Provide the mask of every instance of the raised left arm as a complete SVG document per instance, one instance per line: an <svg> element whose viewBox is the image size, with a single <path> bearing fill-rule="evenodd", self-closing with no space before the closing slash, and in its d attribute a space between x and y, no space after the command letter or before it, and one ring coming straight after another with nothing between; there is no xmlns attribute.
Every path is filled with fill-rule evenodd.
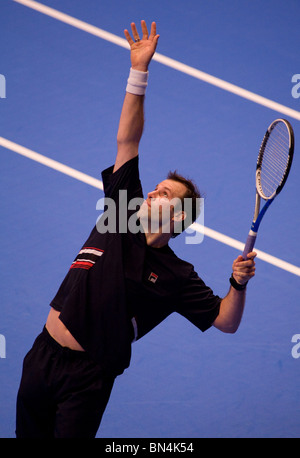
<svg viewBox="0 0 300 458"><path fill-rule="evenodd" d="M226 333L235 333L237 330L240 324L244 310L246 294L246 288L239 290L230 285L230 289L227 295L221 302L219 315L215 320L213 324L216 328ZM239 256L233 263L232 270L233 268L233 277L237 285L237 287L245 285L255 274L255 264L254 259L256 255L255 251L248 254L248 260L244 261L242 256Z"/></svg>
<svg viewBox="0 0 300 458"><path fill-rule="evenodd" d="M114 172L129 160L138 155L138 150L143 131L144 123L144 95L135 94L127 91L124 100L117 135L117 144L118 148L117 155L114 167ZM142 39L139 38L135 23L131 24L133 39L126 28L124 32L126 38L130 46L131 52L131 70L144 74L143 76L147 75L149 65L157 46L159 36L156 32L156 23L152 22L151 29L149 36L145 21L141 21L142 32L143 34Z"/></svg>

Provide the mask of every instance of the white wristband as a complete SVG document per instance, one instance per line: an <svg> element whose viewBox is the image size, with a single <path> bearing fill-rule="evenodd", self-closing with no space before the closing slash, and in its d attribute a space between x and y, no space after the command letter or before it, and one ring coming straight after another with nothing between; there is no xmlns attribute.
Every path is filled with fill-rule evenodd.
<svg viewBox="0 0 300 458"><path fill-rule="evenodd" d="M130 70L129 77L127 81L127 84L126 91L135 95L145 95L146 90L148 83L148 78L149 72L144 72L136 70L135 70L131 68Z"/></svg>

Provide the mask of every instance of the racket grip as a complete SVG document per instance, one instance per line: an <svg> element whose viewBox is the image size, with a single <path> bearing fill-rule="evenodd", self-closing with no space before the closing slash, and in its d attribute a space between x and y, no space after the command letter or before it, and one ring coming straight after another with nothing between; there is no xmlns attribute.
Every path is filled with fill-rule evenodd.
<svg viewBox="0 0 300 458"><path fill-rule="evenodd" d="M250 232L247 238L243 253L242 255L245 261L247 258L247 254L251 252L252 251L256 240L257 234L251 231Z"/></svg>

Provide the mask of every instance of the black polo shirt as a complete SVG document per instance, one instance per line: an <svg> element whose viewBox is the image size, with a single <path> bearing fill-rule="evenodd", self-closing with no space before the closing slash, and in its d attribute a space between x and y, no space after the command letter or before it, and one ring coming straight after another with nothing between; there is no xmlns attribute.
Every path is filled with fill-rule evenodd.
<svg viewBox="0 0 300 458"><path fill-rule="evenodd" d="M123 372L130 362L132 340L139 339L172 313L177 312L186 318L203 331L210 327L218 314L221 300L198 276L192 265L178 258L168 245L161 248L154 248L147 245L145 235L141 230L136 233L128 232L99 233L95 226L70 268L51 305L55 309L61 311L60 318L76 339L107 372L117 375ZM116 204L116 223L118 228L118 210L121 204L119 200L119 190L127 190L127 203L134 198L143 196L138 167L138 156L126 163L113 174L113 166L102 172L105 197L113 199ZM127 219L134 215L135 211L128 211Z"/></svg>

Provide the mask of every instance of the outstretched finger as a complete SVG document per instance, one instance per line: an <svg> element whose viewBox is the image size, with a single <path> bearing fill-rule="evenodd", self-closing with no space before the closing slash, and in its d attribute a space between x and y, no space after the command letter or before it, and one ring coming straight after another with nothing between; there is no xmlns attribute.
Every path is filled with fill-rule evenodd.
<svg viewBox="0 0 300 458"><path fill-rule="evenodd" d="M135 23L131 23L131 26L133 37L135 41L139 41L140 40L139 36Z"/></svg>
<svg viewBox="0 0 300 458"><path fill-rule="evenodd" d="M152 21L151 28L149 39L154 39L154 38L156 35L156 24L157 23L153 22Z"/></svg>
<svg viewBox="0 0 300 458"><path fill-rule="evenodd" d="M142 38L147 40L148 38L148 30L146 24L146 23L143 19L141 22L141 25L143 36Z"/></svg>
<svg viewBox="0 0 300 458"><path fill-rule="evenodd" d="M124 33L125 37L127 40L130 46L134 43L133 39L132 39L128 30L126 29L125 28Z"/></svg>

